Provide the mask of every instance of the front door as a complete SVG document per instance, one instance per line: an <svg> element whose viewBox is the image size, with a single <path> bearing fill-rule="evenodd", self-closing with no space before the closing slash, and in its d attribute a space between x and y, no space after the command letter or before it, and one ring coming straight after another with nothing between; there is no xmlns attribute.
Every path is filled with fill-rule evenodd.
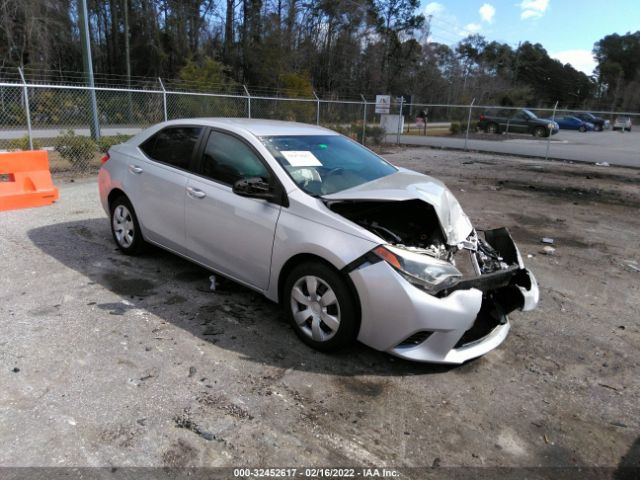
<svg viewBox="0 0 640 480"><path fill-rule="evenodd" d="M187 183L187 193L185 211L188 254L196 260L232 278L262 290L268 287L274 234L281 207L265 200L238 196L232 190L233 183L241 178L260 177L269 182L276 181L265 165L257 152L243 140L229 133L212 129L205 143L200 161L196 168L197 177L192 175Z"/></svg>

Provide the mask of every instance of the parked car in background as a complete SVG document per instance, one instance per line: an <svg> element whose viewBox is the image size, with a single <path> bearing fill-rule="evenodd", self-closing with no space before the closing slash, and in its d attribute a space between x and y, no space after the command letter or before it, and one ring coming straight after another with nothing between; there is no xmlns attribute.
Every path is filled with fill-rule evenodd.
<svg viewBox="0 0 640 480"><path fill-rule="evenodd" d="M502 110L496 110L488 111L481 115L478 124L478 128L488 133L527 133L539 137L547 137L559 131L559 125L555 122L549 119L540 118L527 109L517 110L500 109Z"/></svg>
<svg viewBox="0 0 640 480"><path fill-rule="evenodd" d="M588 122L594 125L594 131L601 131L605 129L610 128L610 122L601 117L599 117L589 112L580 112L573 115L583 121Z"/></svg>
<svg viewBox="0 0 640 480"><path fill-rule="evenodd" d="M584 121L577 117L573 116L566 116L555 119L562 130L577 130L581 132L592 131L595 129L594 124L589 122Z"/></svg>
<svg viewBox="0 0 640 480"><path fill-rule="evenodd" d="M631 131L632 126L632 122L630 117L628 116L618 116L615 120L613 126L613 130Z"/></svg>
<svg viewBox="0 0 640 480"><path fill-rule="evenodd" d="M477 231L450 190L434 177L394 166L356 142L333 131L313 125L267 120L219 118L201 118L166 122L150 127L126 142L112 147L104 158L98 179L101 203L108 214L115 243L124 254L135 254L149 241L280 302L296 334L308 345L322 351L342 347L357 339L370 347L410 360L458 364L495 349L506 337L510 327L507 315L514 310L532 310L538 302L539 292L535 278L524 266L523 259L506 228Z"/></svg>

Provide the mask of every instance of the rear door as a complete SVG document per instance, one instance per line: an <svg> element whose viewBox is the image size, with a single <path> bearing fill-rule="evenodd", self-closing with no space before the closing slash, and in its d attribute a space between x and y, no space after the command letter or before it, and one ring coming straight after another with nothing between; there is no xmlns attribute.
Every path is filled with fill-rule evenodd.
<svg viewBox="0 0 640 480"><path fill-rule="evenodd" d="M151 137L139 147L143 154L138 161L133 162L128 166L129 172L128 178L129 182L128 192L131 192L131 199L147 239L181 253L185 252L185 220L184 216L186 187L188 172L194 160L195 151L204 127L195 126L173 126L164 128Z"/></svg>
<svg viewBox="0 0 640 480"><path fill-rule="evenodd" d="M186 203L186 232L188 255L203 264L241 282L262 290L268 287L273 241L281 206L262 199L243 197L232 192L233 182L246 177L260 177L272 184L278 181L261 156L246 140L229 132L211 129L203 143L194 175L188 180Z"/></svg>
<svg viewBox="0 0 640 480"><path fill-rule="evenodd" d="M525 113L521 111L518 111L511 117L510 122L510 126L509 131L520 133L528 133L530 128L529 123L530 117Z"/></svg>

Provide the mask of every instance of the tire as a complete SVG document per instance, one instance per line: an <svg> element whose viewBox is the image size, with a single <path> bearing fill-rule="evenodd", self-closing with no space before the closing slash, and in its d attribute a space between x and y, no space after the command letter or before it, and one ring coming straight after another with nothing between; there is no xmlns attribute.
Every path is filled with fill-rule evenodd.
<svg viewBox="0 0 640 480"><path fill-rule="evenodd" d="M578 128L578 131L582 133L586 132L586 127L582 125Z"/></svg>
<svg viewBox="0 0 640 480"><path fill-rule="evenodd" d="M495 134L499 133L499 126L495 123L492 123L488 124L485 130L486 133Z"/></svg>
<svg viewBox="0 0 640 480"><path fill-rule="evenodd" d="M334 269L320 262L307 262L294 267L286 279L283 290L282 304L288 319L299 338L305 343L315 349L322 351L328 351L337 349L347 346L355 340L358 331L359 319L359 312L356 301L344 278Z"/></svg>
<svg viewBox="0 0 640 480"><path fill-rule="evenodd" d="M142 252L146 243L143 238L137 217L132 205L126 196L121 195L112 201L110 208L110 221L113 238L119 249L126 255L136 255Z"/></svg>
<svg viewBox="0 0 640 480"><path fill-rule="evenodd" d="M595 125L594 130L599 132L603 131L603 125Z"/></svg>
<svg viewBox="0 0 640 480"><path fill-rule="evenodd" d="M539 126L534 128L532 132L533 136L542 138L543 137L548 137L549 135L549 131L545 128L541 126Z"/></svg>

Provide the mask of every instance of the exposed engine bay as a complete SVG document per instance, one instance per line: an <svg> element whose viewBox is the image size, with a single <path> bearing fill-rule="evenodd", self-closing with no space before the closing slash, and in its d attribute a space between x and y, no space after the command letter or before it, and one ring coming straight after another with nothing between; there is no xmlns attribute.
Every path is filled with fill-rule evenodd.
<svg viewBox="0 0 640 480"><path fill-rule="evenodd" d="M330 209L377 235L390 244L414 250L418 253L424 253L443 260L451 260L451 251L447 249L443 233L436 213L432 206L422 200L395 201L354 201L332 202L328 205Z"/></svg>
<svg viewBox="0 0 640 480"><path fill-rule="evenodd" d="M516 247L507 230L503 228L484 231L472 230L464 241L456 245L447 245L441 223L433 207L425 201L415 199L403 201L377 201L355 200L326 202L330 209L375 234L390 245L418 254L425 255L451 263L462 275L457 283L436 293L440 297L445 296L456 290L474 288L483 291L488 301L489 297L500 304L501 313L505 314L517 308L523 308L523 297L520 289L527 289L531 286Z"/></svg>
<svg viewBox="0 0 640 480"><path fill-rule="evenodd" d="M457 266L459 251L477 252L476 258L475 275L492 273L509 267L504 258L481 236L474 230L470 234L465 241L455 246L448 246L445 242L440 222L432 206L421 200L411 200L407 201L361 201L333 202L329 206L332 210L377 235L389 244L453 263Z"/></svg>

